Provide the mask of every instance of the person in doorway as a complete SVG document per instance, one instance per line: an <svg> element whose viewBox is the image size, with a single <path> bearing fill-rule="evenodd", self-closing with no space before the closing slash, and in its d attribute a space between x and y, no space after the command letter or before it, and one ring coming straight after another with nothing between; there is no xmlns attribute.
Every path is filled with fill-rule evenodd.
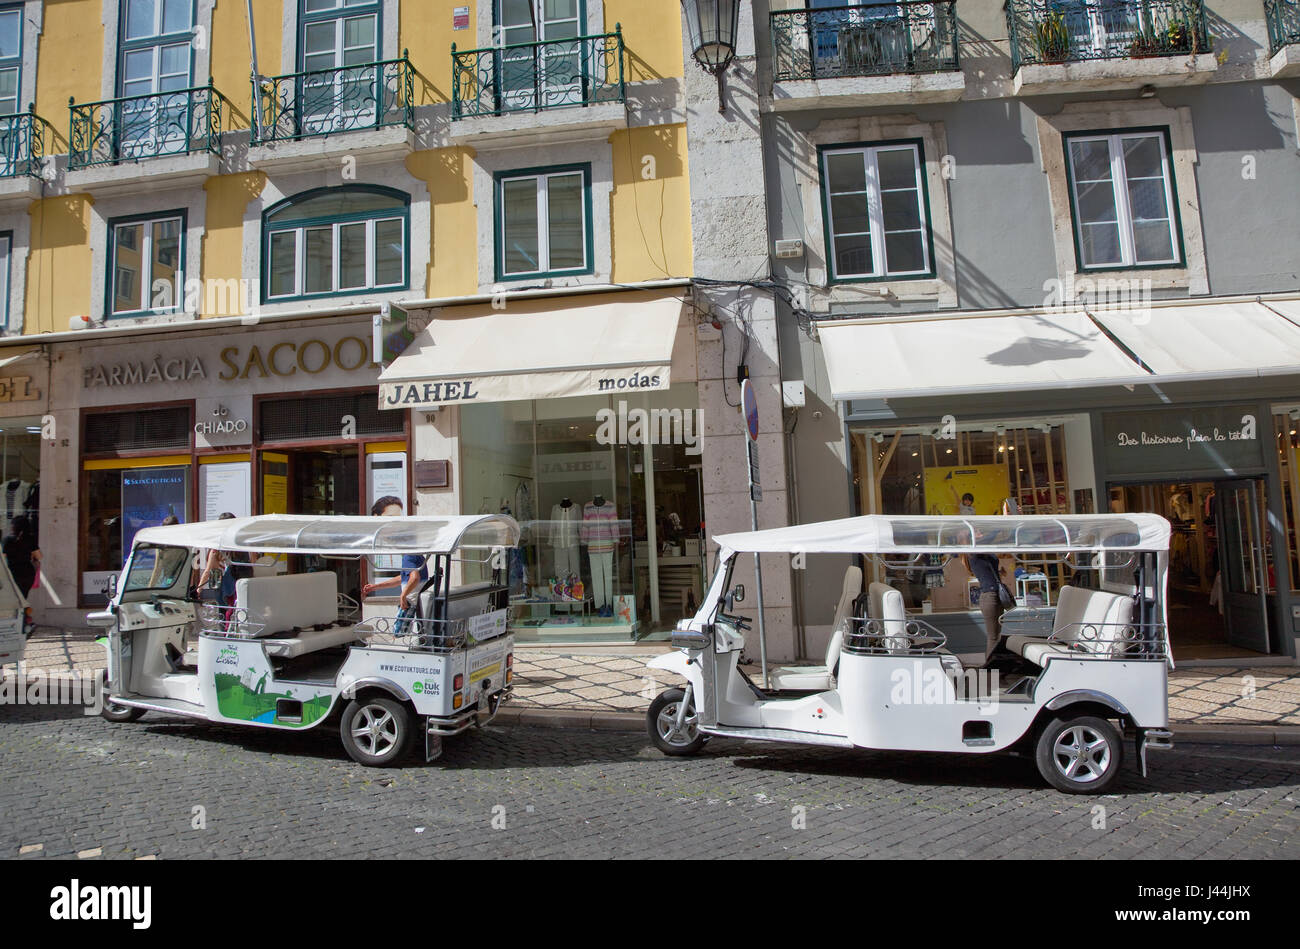
<svg viewBox="0 0 1300 949"><path fill-rule="evenodd" d="M10 573L23 597L27 598L37 579L41 557L28 515L20 514L11 519L8 532L0 542ZM28 638L34 630L31 608L27 606L24 617L24 633Z"/></svg>
<svg viewBox="0 0 1300 949"><path fill-rule="evenodd" d="M364 584L362 588L362 597L367 597L378 590L387 588L400 587L399 604L401 609L408 609L412 604L413 597L423 582L428 581L428 571L425 558L417 554L407 554L402 557L400 574L378 582ZM394 496L386 496L379 499L372 505L371 516L399 517L404 515L403 501Z"/></svg>

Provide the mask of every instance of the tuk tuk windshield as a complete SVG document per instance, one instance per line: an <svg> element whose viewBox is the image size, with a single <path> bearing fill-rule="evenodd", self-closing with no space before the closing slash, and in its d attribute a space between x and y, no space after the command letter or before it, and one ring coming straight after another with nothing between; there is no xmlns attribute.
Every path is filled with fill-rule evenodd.
<svg viewBox="0 0 1300 949"><path fill-rule="evenodd" d="M144 590L170 590L177 582L190 569L191 553L188 547L166 547L142 544L136 546L132 554L130 568L122 592L129 593Z"/></svg>

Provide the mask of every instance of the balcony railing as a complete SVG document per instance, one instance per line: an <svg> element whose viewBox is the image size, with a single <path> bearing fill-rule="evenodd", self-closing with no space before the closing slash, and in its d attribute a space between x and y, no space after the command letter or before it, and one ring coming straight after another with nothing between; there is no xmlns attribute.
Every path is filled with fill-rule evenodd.
<svg viewBox="0 0 1300 949"><path fill-rule="evenodd" d="M53 131L45 121L30 111L0 117L0 178L27 176L40 178L42 174L47 134L52 136Z"/></svg>
<svg viewBox="0 0 1300 949"><path fill-rule="evenodd" d="M954 0L930 2L871 3L828 8L779 11L769 14L774 48L774 81L942 72L959 70L957 20Z"/></svg>
<svg viewBox="0 0 1300 949"><path fill-rule="evenodd" d="M1270 46L1270 56L1274 55L1285 46L1300 43L1300 3L1295 0L1265 0L1264 6Z"/></svg>
<svg viewBox="0 0 1300 949"><path fill-rule="evenodd" d="M1131 59L1209 53L1211 49L1203 0L1007 0L1005 7L1013 71L1026 64L1049 64L1104 59Z"/></svg>
<svg viewBox="0 0 1300 949"><path fill-rule="evenodd" d="M219 153L224 109L228 104L209 82L207 86L79 104L70 98L71 124L69 170L88 167L203 151Z"/></svg>
<svg viewBox="0 0 1300 949"><path fill-rule="evenodd" d="M302 72L254 81L254 98L257 114L253 136L258 143L294 140L343 132L398 126L414 129L414 72L404 49L402 58L315 71Z"/></svg>
<svg viewBox="0 0 1300 949"><path fill-rule="evenodd" d="M625 101L624 50L620 24L614 33L464 51L452 47L452 119L538 111L573 106Z"/></svg>

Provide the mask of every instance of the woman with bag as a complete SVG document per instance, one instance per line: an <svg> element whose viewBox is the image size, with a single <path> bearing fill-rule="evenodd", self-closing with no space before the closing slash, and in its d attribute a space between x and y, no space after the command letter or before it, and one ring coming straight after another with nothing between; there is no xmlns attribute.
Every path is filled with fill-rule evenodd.
<svg viewBox="0 0 1300 949"><path fill-rule="evenodd" d="M237 579L252 577L252 564L233 560L229 553L213 548L208 554L205 567L198 580L197 586L201 591L209 581L219 578L219 602L221 606L231 607L235 605ZM218 520L233 519L234 513L225 512L219 515Z"/></svg>

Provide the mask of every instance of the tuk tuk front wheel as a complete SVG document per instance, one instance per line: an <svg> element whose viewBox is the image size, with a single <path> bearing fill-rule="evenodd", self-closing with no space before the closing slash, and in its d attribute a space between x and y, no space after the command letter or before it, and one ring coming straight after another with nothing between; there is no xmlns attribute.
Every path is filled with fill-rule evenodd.
<svg viewBox="0 0 1300 949"><path fill-rule="evenodd" d="M660 693L651 704L647 714L648 731L654 745L664 754L672 756L688 756L697 753L707 740L708 736L698 731L698 718L693 700L686 708L686 715L680 730L677 729L677 719L685 694L684 689L674 688Z"/></svg>
<svg viewBox="0 0 1300 949"><path fill-rule="evenodd" d="M399 763L408 750L414 731L411 717L405 706L391 698L375 696L350 701L343 713L340 723L340 733L343 744L350 757L362 765L373 767L388 767Z"/></svg>
<svg viewBox="0 0 1300 949"><path fill-rule="evenodd" d="M1051 785L1065 793L1094 794L1105 792L1119 776L1123 757L1123 743L1121 734L1111 722L1095 716L1051 719L1039 734L1036 750L1036 761L1040 772Z"/></svg>
<svg viewBox="0 0 1300 949"><path fill-rule="evenodd" d="M102 706L100 713L105 720L117 723L126 723L136 721L146 713L145 709L113 703L110 697L110 684L105 676L101 681Z"/></svg>

